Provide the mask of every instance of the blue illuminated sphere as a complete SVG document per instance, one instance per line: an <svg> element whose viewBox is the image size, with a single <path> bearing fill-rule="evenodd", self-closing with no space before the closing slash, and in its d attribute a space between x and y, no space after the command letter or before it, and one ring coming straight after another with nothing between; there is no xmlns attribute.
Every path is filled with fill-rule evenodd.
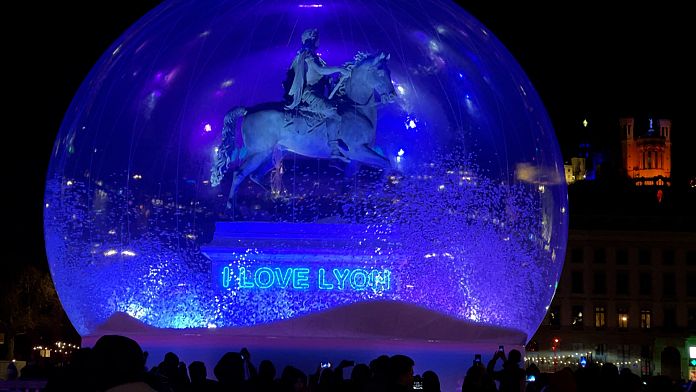
<svg viewBox="0 0 696 392"><path fill-rule="evenodd" d="M501 327L532 335L543 318L561 272L567 237L567 196L560 151L542 102L517 62L489 30L456 5L445 1L418 2L324 0L320 5L277 0L200 2L167 0L132 26L104 53L81 86L65 116L52 153L45 194L45 238L51 271L64 308L78 331L87 336L119 312L158 328L222 328L251 327L373 301L412 305L476 325ZM331 67L351 62L359 51L390 84L395 101L375 87L374 138L365 144L387 166L352 158L350 163L275 145L256 174L243 179L227 204L233 175L253 153L242 133L244 121L263 107L282 108L291 62L301 45L302 31L317 28L319 56ZM216 187L211 182L211 171L223 150L227 172ZM325 137L322 129L290 131L300 139ZM340 145L349 158L360 146ZM258 128L248 135L278 131ZM345 87L335 94L345 98ZM329 144L319 142L317 152Z"/></svg>

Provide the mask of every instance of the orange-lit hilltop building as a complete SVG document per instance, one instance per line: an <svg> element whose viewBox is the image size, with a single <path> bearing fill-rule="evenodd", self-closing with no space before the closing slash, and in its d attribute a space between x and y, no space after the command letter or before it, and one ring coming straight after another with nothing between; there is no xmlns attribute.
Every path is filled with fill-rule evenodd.
<svg viewBox="0 0 696 392"><path fill-rule="evenodd" d="M576 369L586 363L612 363L642 376L664 375L674 380L685 379L696 381L696 233L693 229L693 187L671 186L671 120L663 119L636 125L633 118L622 118L613 126L620 125L622 160L620 165L617 142L612 143L611 152L605 155L615 160L602 168L606 181L593 181L593 172L602 165L601 155L593 153L584 141L565 165L566 180L569 185L570 223L564 266L553 300L548 308L546 318L528 344L526 356L527 365L533 362L544 372L552 372L567 367ZM608 172L607 168L621 168L636 186L615 181L617 172ZM662 204L662 192L672 195ZM658 203L651 197L656 189ZM583 120L583 129L588 128L588 123ZM636 128L644 130L636 135Z"/></svg>
<svg viewBox="0 0 696 392"><path fill-rule="evenodd" d="M623 166L629 178L633 179L637 186L671 186L671 119L657 119L657 130L653 126L653 120L650 118L650 126L645 135L636 135L634 118L622 118L619 120L622 133L622 156Z"/></svg>

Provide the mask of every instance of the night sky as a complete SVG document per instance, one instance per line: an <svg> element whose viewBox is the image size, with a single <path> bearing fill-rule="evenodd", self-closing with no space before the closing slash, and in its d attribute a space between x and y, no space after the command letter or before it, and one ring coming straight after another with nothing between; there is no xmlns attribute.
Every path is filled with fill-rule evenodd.
<svg viewBox="0 0 696 392"><path fill-rule="evenodd" d="M694 22L686 20L685 4L673 9L665 3L617 9L586 2L556 2L546 6L526 2L460 1L461 5L492 31L520 63L540 95L550 115L563 149L572 150L583 118L589 118L598 146L619 148L617 117L630 115L637 118L638 128L647 126L648 116L672 118L673 122L673 157L675 178L696 174L696 164L686 167L686 153L694 138L687 134L696 132L686 109L695 102L694 93L694 62L686 59L694 53ZM128 27L160 2L149 0L58 1L39 6L34 2L24 2L23 8L4 12L4 18L13 20L12 27L4 35L9 44L3 57L10 70L4 73L11 88L3 91L11 103L4 108L6 118L4 134L9 136L5 145L4 164L11 176L2 188L12 196L6 208L10 217L9 233L5 239L12 249L6 261L22 261L45 265L42 220L43 186L51 149L64 114L82 80L107 47Z"/></svg>

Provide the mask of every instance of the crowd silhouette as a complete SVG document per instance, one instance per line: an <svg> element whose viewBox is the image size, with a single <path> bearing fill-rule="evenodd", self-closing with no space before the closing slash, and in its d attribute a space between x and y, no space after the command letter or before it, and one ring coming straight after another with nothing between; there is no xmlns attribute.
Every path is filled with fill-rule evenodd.
<svg viewBox="0 0 696 392"><path fill-rule="evenodd" d="M293 366L285 366L279 377L275 366L270 360L261 360L257 368L252 360L252 354L245 348L238 352L227 352L219 359L212 372L216 380L210 378L205 363L193 360L187 367L174 352L168 352L157 366L146 368L147 353L132 339L118 335L104 335L96 342L93 348L83 348L75 352L68 363L54 369L40 368L33 362L22 370L20 379L48 378L43 391L168 392L210 391L253 392L392 392L410 391L441 392L440 381L436 371L429 370L420 375L414 375L414 360L405 355L379 356L367 364L344 360L336 366L323 362L310 375ZM517 350L510 350L506 356L501 347L484 367L479 356L465 372L461 392L610 392L659 392L696 391L693 383L675 382L664 375L642 379L628 368L620 369L608 362L601 367L591 363L574 371L567 367L553 373L542 373L534 363L522 369L522 354ZM344 369L351 377L344 379ZM497 366L500 359L503 367ZM14 368L13 377L18 377Z"/></svg>

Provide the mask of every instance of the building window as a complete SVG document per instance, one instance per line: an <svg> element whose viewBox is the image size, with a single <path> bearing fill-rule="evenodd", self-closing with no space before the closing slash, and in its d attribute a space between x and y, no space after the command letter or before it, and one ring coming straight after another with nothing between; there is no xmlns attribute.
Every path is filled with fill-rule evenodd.
<svg viewBox="0 0 696 392"><path fill-rule="evenodd" d="M627 249L622 248L616 250L616 264L619 265L624 265L628 264L628 253Z"/></svg>
<svg viewBox="0 0 696 392"><path fill-rule="evenodd" d="M595 306L594 310L595 316L595 327L598 328L603 328L605 327L606 317L606 312L604 307L602 306Z"/></svg>
<svg viewBox="0 0 696 392"><path fill-rule="evenodd" d="M583 249L581 248L573 248L571 252L571 262L574 263L582 263L583 261Z"/></svg>
<svg viewBox="0 0 696 392"><path fill-rule="evenodd" d="M696 330L696 308L690 308L688 309L687 318L687 325L689 330Z"/></svg>
<svg viewBox="0 0 696 392"><path fill-rule="evenodd" d="M584 273L581 271L573 271L571 275L571 292L575 294L582 294L584 291Z"/></svg>
<svg viewBox="0 0 696 392"><path fill-rule="evenodd" d="M628 327L628 312L626 308L619 308L617 312L618 314L618 328L623 329L627 329Z"/></svg>
<svg viewBox="0 0 696 392"><path fill-rule="evenodd" d="M645 272L641 272L639 276L639 294L648 296L652 295L652 277L651 273Z"/></svg>
<svg viewBox="0 0 696 392"><path fill-rule="evenodd" d="M663 295L666 297L674 297L676 293L675 284L675 274L673 273L664 273L663 276Z"/></svg>
<svg viewBox="0 0 696 392"><path fill-rule="evenodd" d="M687 251L686 254L686 261L687 265L692 265L690 266L696 265L696 251L692 251Z"/></svg>
<svg viewBox="0 0 696 392"><path fill-rule="evenodd" d="M665 308L663 312L664 316L663 325L666 330L672 330L676 328L676 309L674 308Z"/></svg>
<svg viewBox="0 0 696 392"><path fill-rule="evenodd" d="M696 272L688 272L686 275L686 280L687 296L692 297L696 297Z"/></svg>
<svg viewBox="0 0 696 392"><path fill-rule="evenodd" d="M643 329L650 329L651 327L651 310L648 310L644 309L642 310L641 311L641 322L640 327Z"/></svg>
<svg viewBox="0 0 696 392"><path fill-rule="evenodd" d="M617 271L616 276L616 295L629 295L629 275L628 271Z"/></svg>
<svg viewBox="0 0 696 392"><path fill-rule="evenodd" d="M638 253L639 264L642 265L650 265L651 263L651 253L649 249L640 249Z"/></svg>
<svg viewBox="0 0 696 392"><path fill-rule="evenodd" d="M674 250L669 249L671 250L663 250L662 255L662 259L663 265L674 265L675 263L675 254Z"/></svg>
<svg viewBox="0 0 696 392"><path fill-rule="evenodd" d="M606 263L606 252L605 248L596 248L594 252L594 261L595 263L602 264Z"/></svg>
<svg viewBox="0 0 696 392"><path fill-rule="evenodd" d="M595 356L604 356L607 349L606 344L602 343L599 343L595 348Z"/></svg>
<svg viewBox="0 0 696 392"><path fill-rule="evenodd" d="M594 282L593 293L596 294L606 294L606 273L602 271L595 271L593 275L594 275Z"/></svg>
<svg viewBox="0 0 696 392"><path fill-rule="evenodd" d="M548 319L549 325L553 328L560 328L561 323L560 318L560 307L556 306L554 306L549 308Z"/></svg>
<svg viewBox="0 0 696 392"><path fill-rule="evenodd" d="M582 329L583 327L583 306L581 305L573 305L572 308L573 319L572 324L575 329Z"/></svg>

